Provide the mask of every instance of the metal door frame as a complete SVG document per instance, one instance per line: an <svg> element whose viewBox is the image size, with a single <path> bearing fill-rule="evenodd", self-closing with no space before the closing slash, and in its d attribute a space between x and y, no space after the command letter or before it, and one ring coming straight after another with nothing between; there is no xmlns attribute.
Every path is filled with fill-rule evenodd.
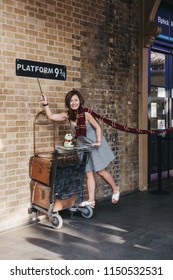
<svg viewBox="0 0 173 280"><path fill-rule="evenodd" d="M165 54L165 73L166 81L165 79L166 99L165 97L167 104L166 103L167 111L167 125L168 127L172 126L171 121L173 119L172 115L173 105L172 99L173 101L173 45L169 44L167 44L164 42L156 41L151 48L150 48L148 53L149 57L148 62L149 60L148 71L148 128L150 129L151 124L150 122L151 118L151 114L150 110L151 102L150 98L151 90L151 77L150 73L151 59L151 51L155 51L156 52ZM151 167L150 162L151 164L150 150L151 148L150 137L148 137L148 181L150 184L151 169ZM168 157L169 155L169 144L168 142ZM168 170L168 177L169 175L169 171L171 170ZM168 164L168 169L169 167L169 162Z"/></svg>

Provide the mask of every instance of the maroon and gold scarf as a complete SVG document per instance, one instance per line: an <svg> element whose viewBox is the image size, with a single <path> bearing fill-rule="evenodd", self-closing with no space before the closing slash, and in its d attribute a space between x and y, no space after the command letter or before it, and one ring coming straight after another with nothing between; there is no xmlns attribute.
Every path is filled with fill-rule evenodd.
<svg viewBox="0 0 173 280"><path fill-rule="evenodd" d="M150 130L134 128L131 128L125 125L125 126L122 125L117 123L117 122L110 120L101 116L90 109L88 108L82 108L82 107L78 109L77 114L77 120L76 133L75 137L76 139L79 135L86 136L86 129L85 118L85 114L83 113L87 112L89 113L95 118L102 121L104 123L116 129L130 133L139 134L159 134L163 132L169 132L173 131L173 127L169 128L165 130Z"/></svg>
<svg viewBox="0 0 173 280"><path fill-rule="evenodd" d="M76 115L77 119L76 131L75 138L76 138L81 135L86 137L86 130L85 115L85 109L88 109L86 108L82 108L82 107L78 109L77 112L77 117Z"/></svg>
<svg viewBox="0 0 173 280"><path fill-rule="evenodd" d="M77 111L76 118L77 118L77 122L76 129L75 138L77 138L79 136L85 136L86 138L86 127L85 112L86 112L90 113L93 117L98 119L102 119L101 117L91 110L92 109L80 107Z"/></svg>

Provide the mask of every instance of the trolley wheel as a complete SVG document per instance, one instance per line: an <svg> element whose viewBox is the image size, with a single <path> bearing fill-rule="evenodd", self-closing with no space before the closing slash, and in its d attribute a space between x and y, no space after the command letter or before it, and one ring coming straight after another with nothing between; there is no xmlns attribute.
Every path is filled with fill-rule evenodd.
<svg viewBox="0 0 173 280"><path fill-rule="evenodd" d="M94 212L93 208L90 206L86 206L81 208L80 209L82 217L86 218L87 219L91 218L93 216Z"/></svg>
<svg viewBox="0 0 173 280"><path fill-rule="evenodd" d="M53 228L58 229L60 229L63 225L63 220L61 216L57 213L55 214L53 214L50 219L51 224L52 222Z"/></svg>

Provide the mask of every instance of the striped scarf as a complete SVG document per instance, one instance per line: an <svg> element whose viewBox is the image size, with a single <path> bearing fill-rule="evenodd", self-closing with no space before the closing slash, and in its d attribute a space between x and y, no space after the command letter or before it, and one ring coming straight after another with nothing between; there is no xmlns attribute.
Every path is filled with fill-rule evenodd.
<svg viewBox="0 0 173 280"><path fill-rule="evenodd" d="M76 138L81 135L86 137L86 129L85 116L84 112L89 111L85 109L87 108L82 108L82 107L78 109L77 112L77 120L76 131L75 138Z"/></svg>
<svg viewBox="0 0 173 280"><path fill-rule="evenodd" d="M86 129L85 118L85 114L83 113L87 112L91 114L94 118L99 120L108 125L118 130L124 131L129 133L138 134L154 134L158 135L162 133L168 132L172 132L173 131L173 127L167 128L169 129L157 130L150 130L135 128L131 128L126 125L125 126L117 123L118 122L113 121L101 116L90 109L81 107L81 108L78 109L77 114L77 119L76 134L76 138L80 135L86 136Z"/></svg>

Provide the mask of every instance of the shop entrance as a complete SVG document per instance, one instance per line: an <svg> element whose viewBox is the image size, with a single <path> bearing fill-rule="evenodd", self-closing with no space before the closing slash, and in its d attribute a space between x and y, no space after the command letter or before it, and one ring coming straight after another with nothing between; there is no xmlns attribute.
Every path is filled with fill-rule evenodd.
<svg viewBox="0 0 173 280"><path fill-rule="evenodd" d="M165 50L156 48L152 48L149 53L149 106L148 110L149 114L149 123L148 125L149 129L166 129L173 126L173 51ZM162 178L167 178L173 175L173 132L167 133L161 137L161 144L160 141L160 136L148 134L148 149L149 153L148 157L149 163L149 183L158 180L158 166L160 162L160 165L162 174Z"/></svg>

